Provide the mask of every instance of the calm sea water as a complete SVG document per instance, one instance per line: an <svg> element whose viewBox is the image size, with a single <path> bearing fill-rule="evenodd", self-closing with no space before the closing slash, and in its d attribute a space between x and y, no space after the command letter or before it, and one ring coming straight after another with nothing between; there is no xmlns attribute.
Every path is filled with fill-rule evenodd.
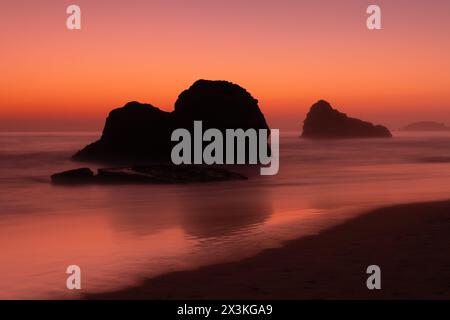
<svg viewBox="0 0 450 320"><path fill-rule="evenodd" d="M189 269L208 264L239 259L256 253L266 248L277 247L287 240L315 233L372 208L396 203L449 198L450 176L450 135L445 133L433 134L414 134L396 133L396 138L384 140L308 141L299 139L296 134L282 132L280 173L272 177L252 176L250 180L207 184L154 186L148 185L56 186L50 184L49 175L59 171L89 165L70 162L69 156L99 136L95 133L0 133L0 298L76 298L80 292L69 292L66 288L66 267L73 264L80 265L82 272L82 292L97 292L130 286L142 279L177 270Z"/></svg>

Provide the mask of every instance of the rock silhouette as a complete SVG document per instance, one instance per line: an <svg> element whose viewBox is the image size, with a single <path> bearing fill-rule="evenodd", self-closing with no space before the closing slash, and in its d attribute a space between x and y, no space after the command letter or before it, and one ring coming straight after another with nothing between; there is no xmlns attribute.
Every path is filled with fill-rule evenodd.
<svg viewBox="0 0 450 320"><path fill-rule="evenodd" d="M216 128L220 130L241 128L245 130L250 128L259 129L269 129L264 117L258 106L258 101L254 98L244 89L238 85L225 81L217 81L199 80L192 85L189 89L182 92L179 96L175 104L175 108L173 115L179 127L188 128L192 127L194 120L202 120L204 128Z"/></svg>
<svg viewBox="0 0 450 320"><path fill-rule="evenodd" d="M191 129L195 120L202 121L204 129L215 128L221 130L242 128L268 129L267 123L258 105L258 101L251 96L247 91L238 85L225 81L198 80L191 87L180 94L175 104L175 110L171 112L165 112L149 104L142 104L138 102L129 102L123 107L111 111L106 121L102 136L99 140L85 147L72 157L76 160L99 161L109 162L125 160L129 162L150 161L169 161L171 150L174 144L171 140L171 133L177 128Z"/></svg>
<svg viewBox="0 0 450 320"><path fill-rule="evenodd" d="M418 122L410 124L406 126L401 129L403 131L450 131L450 127L445 125L446 124L442 123L431 121L421 121L423 122Z"/></svg>
<svg viewBox="0 0 450 320"><path fill-rule="evenodd" d="M94 179L94 173L88 168L80 168L78 169L70 170L55 174L51 176L51 179L54 184L78 184L89 183L93 181Z"/></svg>
<svg viewBox="0 0 450 320"><path fill-rule="evenodd" d="M304 122L302 137L306 138L319 139L348 138L383 138L392 137L392 135L386 127L379 125L373 125L372 123L349 117L345 114L335 109L327 102L323 100L320 100L311 107Z"/></svg>
<svg viewBox="0 0 450 320"><path fill-rule="evenodd" d="M66 171L52 175L51 178L53 184L64 184L68 185L86 183L106 184L115 183L124 184L124 183L139 184L169 184L210 182L232 180L244 180L248 178L242 174L215 167L205 166L191 166L185 165L179 166L168 164L155 164L151 165L144 165L128 167L108 168L98 169L97 176L88 168L83 168Z"/></svg>
<svg viewBox="0 0 450 320"><path fill-rule="evenodd" d="M170 151L170 136L173 123L170 112L165 112L149 104L142 104L138 102L130 102L120 108L112 110L106 120L102 135L100 139L81 150L74 155L74 159L79 160L94 160L99 161L122 160L129 160L133 161L141 159L149 159L160 160L166 158Z"/></svg>

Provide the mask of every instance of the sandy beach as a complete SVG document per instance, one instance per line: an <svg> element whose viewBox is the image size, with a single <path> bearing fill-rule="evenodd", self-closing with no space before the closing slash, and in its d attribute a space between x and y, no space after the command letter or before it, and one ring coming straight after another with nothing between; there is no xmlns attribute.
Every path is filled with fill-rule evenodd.
<svg viewBox="0 0 450 320"><path fill-rule="evenodd" d="M450 256L447 251L450 240L450 200L441 202L408 204L378 209L367 213L343 224L325 231L317 235L291 241L281 248L267 250L255 256L238 262L219 264L200 268L196 270L171 273L143 281L140 285L119 291L85 296L88 299L261 299L450 299ZM382 274L382 290L369 291L366 287L366 268L373 264L380 265Z"/></svg>

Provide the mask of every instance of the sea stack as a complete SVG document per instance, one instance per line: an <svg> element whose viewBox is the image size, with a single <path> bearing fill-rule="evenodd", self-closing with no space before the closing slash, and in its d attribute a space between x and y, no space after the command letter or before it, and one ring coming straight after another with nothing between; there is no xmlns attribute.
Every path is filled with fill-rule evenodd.
<svg viewBox="0 0 450 320"><path fill-rule="evenodd" d="M418 122L410 124L406 126L401 129L403 131L450 131L450 127L445 124L446 123L441 123L433 121L420 121L422 122Z"/></svg>
<svg viewBox="0 0 450 320"><path fill-rule="evenodd" d="M254 98L251 94L239 85L225 81L197 80L191 87L180 94L175 104L175 109L173 113L173 117L179 127L186 128L191 128L195 120L201 120L204 128L214 128L223 131L226 129L269 129L265 119L258 105L258 100Z"/></svg>
<svg viewBox="0 0 450 320"><path fill-rule="evenodd" d="M108 117L100 139L82 149L73 156L74 160L91 161L136 163L143 162L168 162L174 142L171 141L171 133L178 128L185 128L192 131L194 121L202 121L204 129L215 128L223 131L227 129L269 129L265 119L258 105L258 100L243 88L236 84L225 81L198 80L191 87L180 94L175 104L175 110L171 112L165 112L149 104L144 104L137 102L129 102L125 106L111 111Z"/></svg>
<svg viewBox="0 0 450 320"><path fill-rule="evenodd" d="M302 137L314 139L332 139L355 138L388 138L393 136L385 126L372 124L372 123L349 117L345 114L335 109L326 101L320 100L311 107L304 122Z"/></svg>
<svg viewBox="0 0 450 320"><path fill-rule="evenodd" d="M170 154L170 136L173 123L171 113L163 111L149 104L144 104L137 102L129 102L123 107L112 110L107 117L101 138L97 141L88 145L73 156L73 159L78 160L109 162L119 161L132 162L144 159L162 160L167 159Z"/></svg>

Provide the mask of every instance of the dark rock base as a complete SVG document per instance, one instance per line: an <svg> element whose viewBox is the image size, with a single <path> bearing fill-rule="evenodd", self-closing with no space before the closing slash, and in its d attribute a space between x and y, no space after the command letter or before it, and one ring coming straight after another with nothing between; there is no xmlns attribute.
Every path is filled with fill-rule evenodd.
<svg viewBox="0 0 450 320"><path fill-rule="evenodd" d="M118 184L130 183L135 184L176 184L223 181L234 180L244 180L248 178L241 174L229 171L221 168L205 166L180 166L159 164L157 165L151 165L115 168L107 168L99 169L96 176L90 169L86 168L77 169L51 175L52 183L57 184L64 184L68 185L75 184L109 183Z"/></svg>

